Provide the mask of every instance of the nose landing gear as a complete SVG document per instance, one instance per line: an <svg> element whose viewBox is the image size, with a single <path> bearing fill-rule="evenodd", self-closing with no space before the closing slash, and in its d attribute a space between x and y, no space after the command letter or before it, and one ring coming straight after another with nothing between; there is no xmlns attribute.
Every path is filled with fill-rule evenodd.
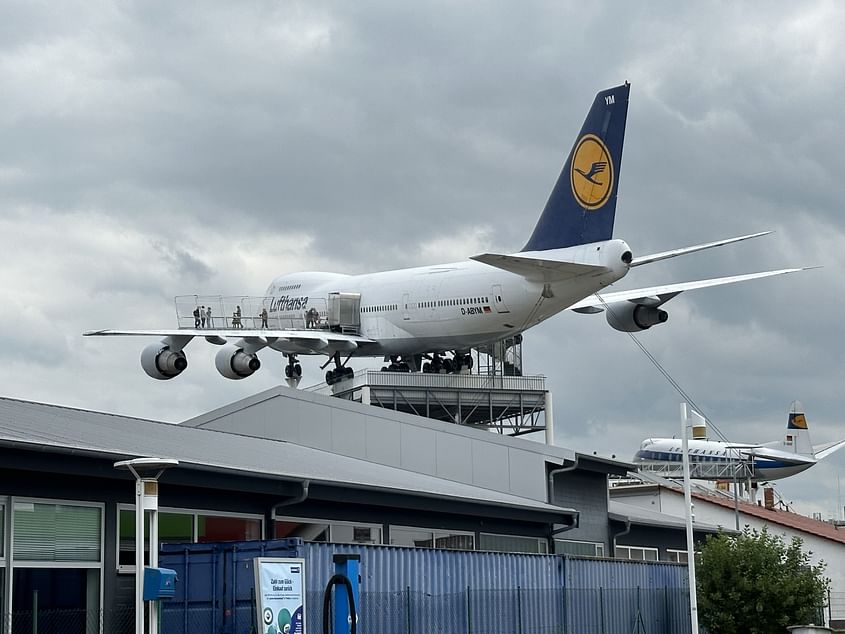
<svg viewBox="0 0 845 634"><path fill-rule="evenodd" d="M301 380L302 374L302 368L295 354L288 354L288 363L285 367L285 379L290 388L296 388Z"/></svg>

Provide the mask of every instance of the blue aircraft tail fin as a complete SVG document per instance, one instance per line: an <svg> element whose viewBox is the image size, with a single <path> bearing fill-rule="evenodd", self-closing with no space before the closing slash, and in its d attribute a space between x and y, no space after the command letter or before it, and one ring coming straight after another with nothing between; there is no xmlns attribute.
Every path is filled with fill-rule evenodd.
<svg viewBox="0 0 845 634"><path fill-rule="evenodd" d="M530 239L521 251L538 251L566 247L611 239L612 235L627 114L630 85L627 83L598 93Z"/></svg>

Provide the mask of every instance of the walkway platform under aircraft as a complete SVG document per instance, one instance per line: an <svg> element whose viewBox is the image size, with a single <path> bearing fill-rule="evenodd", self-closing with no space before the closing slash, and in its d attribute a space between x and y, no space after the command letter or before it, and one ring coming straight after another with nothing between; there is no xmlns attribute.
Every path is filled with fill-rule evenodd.
<svg viewBox="0 0 845 634"><path fill-rule="evenodd" d="M311 391L442 421L493 429L504 435L514 436L546 430L547 418L551 420L551 396L545 385L545 376L493 376L481 374L443 374L411 373L364 370L356 372L354 376L331 386L321 385Z"/></svg>
<svg viewBox="0 0 845 634"><path fill-rule="evenodd" d="M755 472L753 462L740 460L730 463L702 463L690 462L690 478L704 480L738 481L743 482L754 478ZM643 463L637 465L637 470L642 473L648 473L667 478L683 479L683 466L681 462L673 463L653 464Z"/></svg>

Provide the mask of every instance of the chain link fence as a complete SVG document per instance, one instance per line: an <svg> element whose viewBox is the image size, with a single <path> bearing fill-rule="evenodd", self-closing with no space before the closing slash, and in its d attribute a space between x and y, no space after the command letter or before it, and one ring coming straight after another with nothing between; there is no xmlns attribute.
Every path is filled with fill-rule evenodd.
<svg viewBox="0 0 845 634"><path fill-rule="evenodd" d="M10 614L3 615L1 633L11 632L11 634L97 634L101 632L112 634L134 634L134 607L109 610L63 609L55 609L32 611L14 611ZM11 631L9 627L11 621Z"/></svg>
<svg viewBox="0 0 845 634"><path fill-rule="evenodd" d="M827 610L829 622L832 626L845 630L845 592L829 592Z"/></svg>

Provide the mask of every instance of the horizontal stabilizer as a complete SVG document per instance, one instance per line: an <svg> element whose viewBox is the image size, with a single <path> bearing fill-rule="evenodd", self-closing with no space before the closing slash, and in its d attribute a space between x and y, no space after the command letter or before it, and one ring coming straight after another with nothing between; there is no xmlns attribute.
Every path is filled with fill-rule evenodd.
<svg viewBox="0 0 845 634"><path fill-rule="evenodd" d="M722 240L713 242L686 247L644 256L634 257L629 266L634 267L687 254L754 238L770 234L771 230Z"/></svg>
<svg viewBox="0 0 845 634"><path fill-rule="evenodd" d="M818 460L823 459L837 451L843 447L845 447L845 440L841 440L836 442L815 446L813 448L814 457Z"/></svg>
<svg viewBox="0 0 845 634"><path fill-rule="evenodd" d="M519 275L531 281L548 282L556 282L580 276L607 271L605 267L585 264L538 258L521 255L508 255L487 253L471 257L470 259Z"/></svg>
<svg viewBox="0 0 845 634"><path fill-rule="evenodd" d="M623 301L629 301L650 306L655 306L654 299L659 298L661 305L684 291L704 288L741 282L803 271L808 268L791 268L778 270L695 281L622 291L594 295L584 299L572 305L568 309L578 312L587 312L582 309L593 307L602 307L606 304Z"/></svg>

